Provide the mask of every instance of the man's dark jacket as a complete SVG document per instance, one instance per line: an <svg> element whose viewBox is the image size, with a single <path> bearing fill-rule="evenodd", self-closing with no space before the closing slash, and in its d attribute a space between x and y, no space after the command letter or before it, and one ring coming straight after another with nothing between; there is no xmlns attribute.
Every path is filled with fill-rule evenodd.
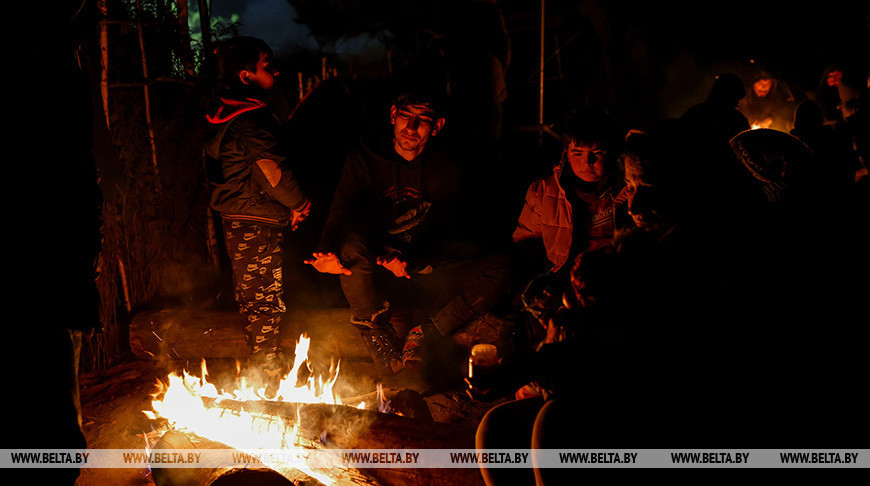
<svg viewBox="0 0 870 486"><path fill-rule="evenodd" d="M407 262L409 271L421 269L455 255L457 248L456 227L460 214L459 200L462 183L461 168L447 152L436 147L432 141L418 157L411 161L402 160L395 152L389 139L363 141L348 154L332 203L329 217L324 228L319 249L338 254L347 237L352 233L364 239L373 252L384 256L397 255Z"/></svg>

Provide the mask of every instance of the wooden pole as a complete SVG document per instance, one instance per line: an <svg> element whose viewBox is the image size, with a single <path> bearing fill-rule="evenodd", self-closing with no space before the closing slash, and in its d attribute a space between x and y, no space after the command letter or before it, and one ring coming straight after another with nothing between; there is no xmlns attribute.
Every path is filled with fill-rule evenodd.
<svg viewBox="0 0 870 486"><path fill-rule="evenodd" d="M538 115L537 123L540 128L539 135L540 133L539 139L542 140L543 128L544 124L543 120L544 110L544 87L545 75L544 71L545 61L545 0L541 0L540 21L540 38L539 73L539 92Z"/></svg>
<svg viewBox="0 0 870 486"><path fill-rule="evenodd" d="M130 298L129 288L125 266L122 259L118 257L117 261L121 282L124 301L126 310L128 314L132 311L132 306Z"/></svg>
<svg viewBox="0 0 870 486"><path fill-rule="evenodd" d="M101 93L106 121L107 128L111 128L109 112L109 92L108 69L109 58L108 55L107 8L106 0L98 0L97 7L101 18L99 24L99 42L101 55L100 84Z"/></svg>
<svg viewBox="0 0 870 486"><path fill-rule="evenodd" d="M145 113L151 151L152 165L156 171L158 167L156 145L151 113L150 86L150 82L144 38L144 29L142 25L138 25L137 28L139 45L141 54L142 70L144 80L143 91L145 106ZM142 20L141 0L136 0L137 15L140 20Z"/></svg>

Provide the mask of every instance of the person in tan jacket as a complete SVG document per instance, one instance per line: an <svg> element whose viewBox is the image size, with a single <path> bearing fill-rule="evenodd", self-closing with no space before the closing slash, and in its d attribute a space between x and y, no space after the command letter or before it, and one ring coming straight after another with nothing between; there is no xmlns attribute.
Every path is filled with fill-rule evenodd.
<svg viewBox="0 0 870 486"><path fill-rule="evenodd" d="M617 160L623 141L621 132L613 122L603 115L583 115L569 122L563 135L564 147L561 159L554 167L552 175L532 183L528 189L513 237L514 244L529 247L528 243L542 242L550 268L546 269L551 272L568 272L578 254L610 243L615 232L614 215L615 203L622 187L622 179L618 169Z"/></svg>

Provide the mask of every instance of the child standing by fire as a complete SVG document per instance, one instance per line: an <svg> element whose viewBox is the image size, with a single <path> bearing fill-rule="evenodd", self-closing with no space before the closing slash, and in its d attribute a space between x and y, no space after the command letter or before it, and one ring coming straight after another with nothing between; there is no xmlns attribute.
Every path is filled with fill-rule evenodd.
<svg viewBox="0 0 870 486"><path fill-rule="evenodd" d="M278 73L272 65L272 51L263 40L248 37L230 39L218 49L218 66L220 79L224 86L215 110L207 116L212 134L205 147L209 157L220 164L214 171L211 207L221 216L228 255L232 265L236 300L248 322L243 330L251 351L250 365L262 373L267 395L274 395L285 367L279 342L280 323L286 311L282 296L282 247L283 231L289 225L292 231L309 215L310 202L300 188L279 145L276 135L279 127L278 120L269 108L270 96L276 86Z"/></svg>

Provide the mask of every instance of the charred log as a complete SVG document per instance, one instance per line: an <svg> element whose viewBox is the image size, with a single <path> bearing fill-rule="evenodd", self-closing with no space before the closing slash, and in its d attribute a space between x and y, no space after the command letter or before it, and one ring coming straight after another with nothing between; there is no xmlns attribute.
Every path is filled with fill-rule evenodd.
<svg viewBox="0 0 870 486"><path fill-rule="evenodd" d="M300 477L289 479L277 471L264 467L228 467L220 465L206 467L193 469L183 468L153 468L152 477L157 486L212 486L251 485L287 486L294 485L296 480L311 481L304 484L317 485L322 484L296 470ZM170 431L163 435L154 447L154 450L173 449L232 449L223 444L198 437L196 445L186 434L174 431Z"/></svg>
<svg viewBox="0 0 870 486"><path fill-rule="evenodd" d="M289 485L300 486L323 486L322 482L293 467L278 467L253 466L249 465L234 467L225 467L221 466L192 469L177 468L171 469L154 469L151 474L156 486L283 486ZM159 441L153 450L168 449L232 449L224 444L207 439L188 432L169 431ZM317 472L327 477L332 486L380 486L377 480L353 468L334 468L327 471L323 470Z"/></svg>
<svg viewBox="0 0 870 486"><path fill-rule="evenodd" d="M474 429L449 424L423 421L401 416L326 404L302 404L300 408L298 433L300 437L321 444L324 448L348 449L474 449ZM468 485L483 484L482 477L477 469L440 469L378 468L374 469L363 469L364 472L388 484L423 485L442 484L446 485L459 484Z"/></svg>
<svg viewBox="0 0 870 486"><path fill-rule="evenodd" d="M213 400L204 398L205 405L223 407L231 411L240 411L280 417L287 422L298 423L297 438L299 445L327 449L473 449L475 429L471 428L367 410L363 410L341 405L292 403L287 402L222 400L218 405ZM387 484L419 485L452 484L474 485L483 483L479 471L473 468L449 469L374 468L360 471Z"/></svg>

